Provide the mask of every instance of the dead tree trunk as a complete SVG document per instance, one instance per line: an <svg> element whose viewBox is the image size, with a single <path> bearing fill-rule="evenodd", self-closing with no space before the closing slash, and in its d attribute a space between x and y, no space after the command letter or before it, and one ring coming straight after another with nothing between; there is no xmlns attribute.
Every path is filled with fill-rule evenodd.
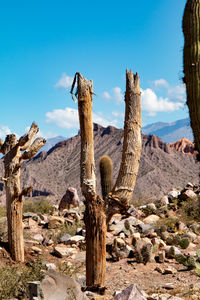
<svg viewBox="0 0 200 300"><path fill-rule="evenodd" d="M26 188L22 190L20 183L20 175L21 161L24 159L29 159L33 157L41 147L45 144L45 140L41 138L37 138L33 143L33 141L39 129L37 125L33 123L28 133L23 136L17 141L16 136L13 134L7 135L4 143L0 140L0 152L4 154L4 161L5 177L0 179L5 182L6 194L7 217L8 227L8 237L9 247L11 254L13 260L24 262L24 248L22 216L23 200L23 196L31 192L32 187ZM22 154L21 151L25 151Z"/></svg>
<svg viewBox="0 0 200 300"><path fill-rule="evenodd" d="M94 158L93 133L92 112L92 97L93 93L92 86L92 82L85 79L80 73L76 73L72 86L71 93L72 93L77 78L77 88L79 116L80 123L81 145L81 184L82 192L86 200L85 220L86 230L86 284L89 289L104 289L105 281L106 259L106 241L107 223L113 214L125 211L132 195L138 170L141 150L141 97L138 74L134 75L131 70L126 72L126 81L127 79L125 100L126 106L124 130L124 139L122 160L118 178L112 192L107 195L105 202L96 192L96 182Z"/></svg>

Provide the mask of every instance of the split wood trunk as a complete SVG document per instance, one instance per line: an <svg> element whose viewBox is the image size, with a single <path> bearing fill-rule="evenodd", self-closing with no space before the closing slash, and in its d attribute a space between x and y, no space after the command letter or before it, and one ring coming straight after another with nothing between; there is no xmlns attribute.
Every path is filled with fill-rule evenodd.
<svg viewBox="0 0 200 300"><path fill-rule="evenodd" d="M102 199L96 195L96 182L95 169L94 156L92 110L92 96L93 98L92 82L85 79L81 74L77 74L78 80L78 97L79 119L80 123L81 145L81 184L82 192L86 200L85 220L86 230L86 285L89 287L100 286L104 286L105 282L106 252L106 234L107 230L106 225L106 218L104 210L104 203Z"/></svg>
<svg viewBox="0 0 200 300"><path fill-rule="evenodd" d="M94 156L92 110L93 92L92 82L85 79L80 73L76 73L71 91L72 94L77 79L77 85L78 103L80 127L81 143L81 184L82 192L86 200L85 220L86 230L86 281L87 287L93 289L98 288L103 289L105 284L106 256L106 242L107 224L114 213L123 213L127 209L129 200L131 199L139 166L141 150L141 95L139 83L139 76L132 73L132 71L126 71L126 89L125 102L126 106L124 130L124 140L122 158L120 169L117 181L112 191L103 200L96 192L96 182Z"/></svg>
<svg viewBox="0 0 200 300"><path fill-rule="evenodd" d="M6 190L6 200L7 212L8 234L9 250L10 250L13 261L19 261L24 262L24 241L23 236L22 211L23 207L21 194L20 177L20 168L18 168L19 164L20 154L19 147L15 147L6 155L4 159L5 173L5 177L8 178L5 184ZM13 169L17 170L13 173Z"/></svg>
<svg viewBox="0 0 200 300"><path fill-rule="evenodd" d="M24 262L24 250L23 227L22 217L23 211L23 197L32 191L32 187L26 188L22 190L20 183L20 176L21 160L25 159L29 159L35 155L40 148L44 145L46 141L42 138L38 138L33 142L34 139L39 129L37 124L33 123L28 133L23 136L18 140L14 134L7 135L4 143L1 139L0 142L0 151L4 156L4 162L5 176L3 179L1 176L0 180L5 182L6 196L7 215L8 231L8 238L9 248L13 261ZM22 154L21 151L25 151Z"/></svg>

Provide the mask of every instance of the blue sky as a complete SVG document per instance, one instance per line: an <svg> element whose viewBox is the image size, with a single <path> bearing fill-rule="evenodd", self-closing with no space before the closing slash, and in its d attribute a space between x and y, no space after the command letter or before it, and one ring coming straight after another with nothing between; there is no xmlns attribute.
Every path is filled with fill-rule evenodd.
<svg viewBox="0 0 200 300"><path fill-rule="evenodd" d="M4 138L6 134L12 132L22 135L33 120L37 122L44 137L51 137L59 135L70 137L78 132L77 104L72 101L69 91L73 75L78 71L88 79L92 79L94 83L94 121L106 126L110 124L120 128L123 124L125 80L125 72L127 68L139 73L142 92L142 119L143 125L160 121L169 122L188 117L188 112L185 102L185 88L181 83L182 71L182 57L183 39L181 27L181 21L186 0L169 0L93 1L42 0L0 1L0 37L1 41L0 54L0 100L1 106L0 129L0 137Z"/></svg>

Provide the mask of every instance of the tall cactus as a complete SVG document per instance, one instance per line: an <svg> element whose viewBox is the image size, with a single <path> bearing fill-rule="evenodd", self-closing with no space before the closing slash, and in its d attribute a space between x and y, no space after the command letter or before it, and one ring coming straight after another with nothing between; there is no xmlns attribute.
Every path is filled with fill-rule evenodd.
<svg viewBox="0 0 200 300"><path fill-rule="evenodd" d="M185 7L182 26L185 40L183 56L184 68L184 73L185 75L183 79L186 85L187 95L187 103L189 110L191 125L193 131L195 144L197 150L200 154L200 0L188 0Z"/></svg>
<svg viewBox="0 0 200 300"><path fill-rule="evenodd" d="M100 169L101 182L102 196L104 200L110 191L111 192L113 185L113 165L112 160L109 156L105 155L100 158L100 159L99 165Z"/></svg>

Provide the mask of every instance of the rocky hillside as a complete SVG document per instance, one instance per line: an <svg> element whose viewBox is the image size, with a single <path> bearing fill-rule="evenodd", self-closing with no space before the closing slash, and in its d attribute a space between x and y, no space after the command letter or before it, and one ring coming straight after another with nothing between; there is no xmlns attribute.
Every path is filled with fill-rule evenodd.
<svg viewBox="0 0 200 300"><path fill-rule="evenodd" d="M197 151L194 150L194 143L186 138L183 138L174 143L170 143L169 145L171 148L177 150L175 151L179 151L185 154L192 155L197 155Z"/></svg>
<svg viewBox="0 0 200 300"><path fill-rule="evenodd" d="M195 162L195 158L174 150L156 136L143 135L143 146L140 167L133 198L133 200L142 203L159 198L173 187L178 186L183 187L188 181L193 182L198 182L199 167ZM40 195L49 196L54 201L59 200L65 192L67 187L72 186L76 188L81 196L79 175L80 163L80 135L70 138L57 144L47 152L42 152L37 156L29 161L24 163L22 167L22 185L27 186L31 185L34 186L33 196ZM123 137L123 130L110 126L105 128L95 123L94 130L95 155L97 174L97 189L100 193L99 174L99 170L98 163L101 156L105 154L111 156L114 164L114 180L118 173L121 156ZM3 175L3 162L1 159L0 164L0 176ZM3 191L0 191L1 195L1 201L5 200L5 196L3 196ZM3 185L0 185L0 190L2 190Z"/></svg>

